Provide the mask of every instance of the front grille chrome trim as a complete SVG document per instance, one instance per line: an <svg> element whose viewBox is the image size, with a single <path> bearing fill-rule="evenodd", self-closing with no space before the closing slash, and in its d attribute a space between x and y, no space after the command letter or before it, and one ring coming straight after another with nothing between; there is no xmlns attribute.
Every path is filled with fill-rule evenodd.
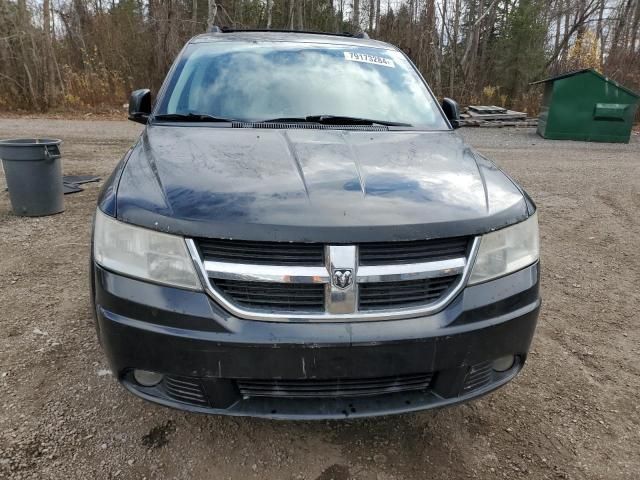
<svg viewBox="0 0 640 480"><path fill-rule="evenodd" d="M207 276L229 280L289 283L330 283L329 271L324 267L250 264L210 261L206 260L204 266ZM453 259L422 263L373 266L358 266L356 282L359 283L402 281L432 278L461 274L464 270L466 262L464 258Z"/></svg>
<svg viewBox="0 0 640 480"><path fill-rule="evenodd" d="M401 265L361 266L357 267L356 281L360 283L385 281L392 281L425 278L434 278L460 273L460 279L448 293L436 301L423 306L399 308L388 310L366 311L356 311L349 313L316 312L310 313L271 311L267 309L250 309L241 307L230 301L220 290L216 289L210 280L209 275L224 275L219 277L234 280L310 283L323 283L330 285L331 280L327 267L271 266L239 264L234 263L203 261L194 240L186 237L185 241L201 281L207 293L220 305L234 315L245 319L262 321L302 323L307 322L348 322L381 321L416 317L437 313L449 304L466 285L479 248L481 236L473 237L469 252L466 258L429 262L420 264ZM427 268L419 274L414 270L417 265ZM409 276L413 275L428 275L420 277ZM219 264L225 264L222 269Z"/></svg>
<svg viewBox="0 0 640 480"><path fill-rule="evenodd" d="M442 277L460 274L464 272L465 266L467 262L465 258L457 258L453 259L421 263L372 266L361 266L358 268L357 283L384 282L403 281Z"/></svg>
<svg viewBox="0 0 640 480"><path fill-rule="evenodd" d="M204 261L204 268L208 276L229 280L289 283L329 283L329 276L326 268L322 266L313 267L301 266L272 265L252 264L245 264L211 261Z"/></svg>

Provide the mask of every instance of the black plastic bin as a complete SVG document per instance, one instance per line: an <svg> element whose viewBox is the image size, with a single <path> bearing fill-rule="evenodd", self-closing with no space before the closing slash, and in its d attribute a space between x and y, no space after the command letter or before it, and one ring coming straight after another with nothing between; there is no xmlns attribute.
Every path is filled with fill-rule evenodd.
<svg viewBox="0 0 640 480"><path fill-rule="evenodd" d="M10 139L0 141L0 158L2 162L13 210L16 215L25 216L43 216L59 213L64 210L64 202L60 145L63 141L56 139Z"/></svg>

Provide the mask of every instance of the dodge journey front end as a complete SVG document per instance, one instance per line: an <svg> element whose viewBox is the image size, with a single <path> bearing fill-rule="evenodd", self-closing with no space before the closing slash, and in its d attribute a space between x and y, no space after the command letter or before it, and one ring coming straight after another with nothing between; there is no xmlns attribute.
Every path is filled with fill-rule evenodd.
<svg viewBox="0 0 640 480"><path fill-rule="evenodd" d="M526 361L540 306L538 220L534 203L518 184L456 135L457 107L450 99L440 106L414 66L402 52L386 43L341 35L220 31L193 38L178 56L153 104L148 89L132 93L129 118L145 125L144 131L116 168L99 197L92 242L92 290L98 335L114 374L130 392L156 403L196 412L304 419L361 417L413 411L463 402L496 389L515 377Z"/></svg>

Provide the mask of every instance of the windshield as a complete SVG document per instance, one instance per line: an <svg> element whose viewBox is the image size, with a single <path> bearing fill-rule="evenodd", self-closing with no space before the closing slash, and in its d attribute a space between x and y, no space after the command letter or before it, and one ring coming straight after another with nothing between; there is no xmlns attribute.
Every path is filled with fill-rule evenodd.
<svg viewBox="0 0 640 480"><path fill-rule="evenodd" d="M226 42L190 44L179 61L154 115L194 114L247 121L261 121L292 118L304 119L311 116L331 116L354 117L442 130L448 127L434 99L412 66L399 51L359 46L300 43L268 43Z"/></svg>

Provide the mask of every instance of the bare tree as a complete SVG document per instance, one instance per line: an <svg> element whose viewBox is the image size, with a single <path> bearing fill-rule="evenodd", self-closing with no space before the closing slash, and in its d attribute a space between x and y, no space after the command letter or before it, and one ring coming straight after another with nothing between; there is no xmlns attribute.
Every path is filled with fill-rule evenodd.
<svg viewBox="0 0 640 480"><path fill-rule="evenodd" d="M45 58L46 66L45 64L46 72L44 90L44 100L47 107L52 104L53 104L55 95L55 67L52 44L51 31L51 17L50 0L43 0L43 23L42 27L43 31L44 47Z"/></svg>
<svg viewBox="0 0 640 480"><path fill-rule="evenodd" d="M486 97L483 92L497 92L493 98L514 107L536 99L535 94L525 90L528 81L540 76L586 65L586 55L593 66L594 38L600 51L600 65L604 73L637 90L640 85L640 0L245 0L83 0L0 0L0 108L44 109L55 107L84 108L121 104L129 89L149 86L158 88L171 62L186 40L198 30L201 22L209 27L218 24L246 28L291 28L327 31L358 30L364 27L377 38L396 44L408 54L439 95L455 96L461 102L477 101ZM514 78L519 88L512 88Z"/></svg>
<svg viewBox="0 0 640 480"><path fill-rule="evenodd" d="M368 11L369 29L368 27L369 32L373 32L373 29L375 17L375 0L369 0L368 5Z"/></svg>
<svg viewBox="0 0 640 480"><path fill-rule="evenodd" d="M589 0L586 2L582 3L579 10L575 11L573 21L569 23L565 23L565 32L563 37L554 51L553 51L545 65L544 70L547 70L551 65L557 61L561 53L566 50L567 45L568 45L573 34L585 26L591 16L598 8L599 4L599 0ZM569 22L568 13L565 17L565 22Z"/></svg>
<svg viewBox="0 0 640 480"><path fill-rule="evenodd" d="M631 28L631 36L629 44L629 48L632 52L636 51L640 54L640 45L638 41L640 33L640 0L635 0L635 12L633 18L633 22Z"/></svg>
<svg viewBox="0 0 640 480"><path fill-rule="evenodd" d="M295 4L295 0L289 0L289 29L293 30L294 26L294 16Z"/></svg>
<svg viewBox="0 0 640 480"><path fill-rule="evenodd" d="M600 56L599 61L601 66L604 58L604 16L605 0L599 0L598 18L596 30L596 36L599 43L600 52ZM557 42L556 45L557 48Z"/></svg>
<svg viewBox="0 0 640 480"><path fill-rule="evenodd" d="M297 4L297 26L298 30L304 30L304 1L298 1Z"/></svg>
<svg viewBox="0 0 640 480"><path fill-rule="evenodd" d="M461 13L461 0L455 0L454 8L453 27L453 34L450 40L452 42L451 46L452 52L450 62L449 91L449 96L455 96L455 89L456 76L455 72L457 65L457 58L459 37Z"/></svg>
<svg viewBox="0 0 640 480"><path fill-rule="evenodd" d="M273 0L266 0L266 10L267 20L266 27L267 29L271 29L272 25L272 18Z"/></svg>
<svg viewBox="0 0 640 480"><path fill-rule="evenodd" d="M216 23L217 12L218 8L217 4L215 0L208 0L208 7L207 28L208 30L212 28Z"/></svg>
<svg viewBox="0 0 640 480"><path fill-rule="evenodd" d="M193 26L194 31L197 31L198 13L198 0L192 0L191 14L191 18Z"/></svg>
<svg viewBox="0 0 640 480"><path fill-rule="evenodd" d="M353 0L352 9L352 22L356 28L360 29L360 1L358 0Z"/></svg>

